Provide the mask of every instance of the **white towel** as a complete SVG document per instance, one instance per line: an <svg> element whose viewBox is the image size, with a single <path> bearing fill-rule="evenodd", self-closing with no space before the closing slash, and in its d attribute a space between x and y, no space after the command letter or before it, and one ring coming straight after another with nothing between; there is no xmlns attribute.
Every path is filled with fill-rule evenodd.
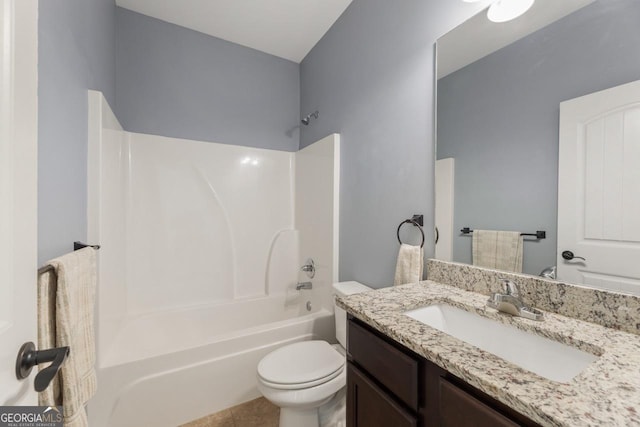
<svg viewBox="0 0 640 427"><path fill-rule="evenodd" d="M394 281L394 285L399 285L411 283L415 283L422 280L423 272L423 249L419 246L414 246L405 244L401 244L398 255Z"/></svg>
<svg viewBox="0 0 640 427"><path fill-rule="evenodd" d="M45 406L63 405L64 427L87 427L88 423L85 405L94 394L97 387L95 368L94 310L96 287L96 262L95 249L85 248L49 261L47 265L54 267L55 272L49 270L38 277L38 348L43 349L65 346L70 346L70 353L57 376L49 387L39 394L39 404Z"/></svg>
<svg viewBox="0 0 640 427"><path fill-rule="evenodd" d="M523 239L520 232L485 230L474 230L472 243L473 265L495 269L521 273L522 272L523 252Z"/></svg>

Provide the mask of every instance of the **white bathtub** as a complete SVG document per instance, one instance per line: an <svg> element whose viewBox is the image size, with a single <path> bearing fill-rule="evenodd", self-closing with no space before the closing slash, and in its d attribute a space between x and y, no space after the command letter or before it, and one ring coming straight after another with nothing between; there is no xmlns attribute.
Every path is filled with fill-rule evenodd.
<svg viewBox="0 0 640 427"><path fill-rule="evenodd" d="M256 367L262 357L280 346L297 341L313 339L334 340L334 315L325 309L309 314L262 324L261 319L275 316L277 308L282 316L288 314L276 297L260 299L215 307L211 306L139 317L126 323L118 336L112 357L98 371L98 392L89 405L90 426L94 427L175 426L261 396L256 387ZM259 323L248 324L250 316Z"/></svg>
<svg viewBox="0 0 640 427"><path fill-rule="evenodd" d="M214 303L166 310L131 316L114 326L118 330L108 347L100 349L98 361L100 367L104 368L150 358L168 353L173 353L262 331L270 324L311 314L306 308L306 300L315 307L319 306L313 293L303 293L292 291L288 296L284 294L274 296L251 298L220 303Z"/></svg>

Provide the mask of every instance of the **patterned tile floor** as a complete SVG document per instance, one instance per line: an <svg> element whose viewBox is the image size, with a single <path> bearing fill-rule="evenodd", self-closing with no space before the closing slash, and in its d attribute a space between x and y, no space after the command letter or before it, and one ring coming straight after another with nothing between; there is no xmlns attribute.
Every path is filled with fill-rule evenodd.
<svg viewBox="0 0 640 427"><path fill-rule="evenodd" d="M278 427L279 421L279 408L262 397L205 417L180 426L181 427Z"/></svg>

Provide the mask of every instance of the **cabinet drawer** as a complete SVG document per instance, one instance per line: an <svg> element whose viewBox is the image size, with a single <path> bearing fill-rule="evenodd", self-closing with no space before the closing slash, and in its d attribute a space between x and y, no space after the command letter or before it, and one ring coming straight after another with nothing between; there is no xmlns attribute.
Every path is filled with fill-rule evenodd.
<svg viewBox="0 0 640 427"><path fill-rule="evenodd" d="M348 326L348 350L355 363L365 370L398 398L414 410L418 409L419 360L402 351L350 319Z"/></svg>
<svg viewBox="0 0 640 427"><path fill-rule="evenodd" d="M347 427L417 427L417 418L404 409L398 404L363 373L351 363L348 363L347 370L347 388L348 396L347 400L348 404L347 411Z"/></svg>
<svg viewBox="0 0 640 427"><path fill-rule="evenodd" d="M439 410L441 427L515 427L520 425L500 413L448 381L444 378L440 377L439 381L440 395L440 406Z"/></svg>

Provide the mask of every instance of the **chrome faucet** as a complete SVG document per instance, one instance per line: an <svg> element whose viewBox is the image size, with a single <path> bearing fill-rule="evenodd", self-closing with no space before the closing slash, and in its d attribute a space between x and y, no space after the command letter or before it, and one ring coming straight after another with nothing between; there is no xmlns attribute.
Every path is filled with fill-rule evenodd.
<svg viewBox="0 0 640 427"><path fill-rule="evenodd" d="M312 289L312 282L298 282L296 286L296 290L307 289Z"/></svg>
<svg viewBox="0 0 640 427"><path fill-rule="evenodd" d="M543 320L543 313L536 309L525 305L521 299L519 287L516 283L508 279L501 279L504 286L504 293L493 293L486 304L489 307L505 313L533 320Z"/></svg>

